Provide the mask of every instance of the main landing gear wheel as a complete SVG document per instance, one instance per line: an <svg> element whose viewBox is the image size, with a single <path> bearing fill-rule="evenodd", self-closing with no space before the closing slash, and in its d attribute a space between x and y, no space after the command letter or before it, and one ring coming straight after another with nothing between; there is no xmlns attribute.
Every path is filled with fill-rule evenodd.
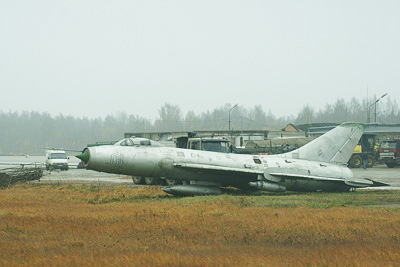
<svg viewBox="0 0 400 267"><path fill-rule="evenodd" d="M136 176L132 176L133 183L136 184L141 184L139 185L145 184L145 178L143 177Z"/></svg>
<svg viewBox="0 0 400 267"><path fill-rule="evenodd" d="M158 183L158 179L153 177L145 177L145 184L148 185L156 185Z"/></svg>
<svg viewBox="0 0 400 267"><path fill-rule="evenodd" d="M165 179L166 185L169 186L173 186L178 184L179 182L177 180L171 179Z"/></svg>

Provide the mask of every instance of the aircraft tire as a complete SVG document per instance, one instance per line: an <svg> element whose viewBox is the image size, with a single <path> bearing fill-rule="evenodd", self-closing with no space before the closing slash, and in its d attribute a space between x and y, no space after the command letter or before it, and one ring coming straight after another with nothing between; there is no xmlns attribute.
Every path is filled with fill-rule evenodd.
<svg viewBox="0 0 400 267"><path fill-rule="evenodd" d="M393 168L397 165L394 163L386 163L387 167L389 168Z"/></svg>
<svg viewBox="0 0 400 267"><path fill-rule="evenodd" d="M169 186L173 186L178 184L179 182L177 180L171 179L165 179L166 185Z"/></svg>
<svg viewBox="0 0 400 267"><path fill-rule="evenodd" d="M354 155L350 158L350 162L349 166L352 168L360 168L362 165L362 159L360 155Z"/></svg>
<svg viewBox="0 0 400 267"><path fill-rule="evenodd" d="M148 185L156 185L158 183L158 179L153 177L145 177L145 184Z"/></svg>
<svg viewBox="0 0 400 267"><path fill-rule="evenodd" d="M374 163L374 159L372 155L368 155L367 163L367 167L369 168L373 167L375 162Z"/></svg>
<svg viewBox="0 0 400 267"><path fill-rule="evenodd" d="M136 176L132 176L133 183L136 184L141 184L139 185L145 184L145 178L143 177Z"/></svg>

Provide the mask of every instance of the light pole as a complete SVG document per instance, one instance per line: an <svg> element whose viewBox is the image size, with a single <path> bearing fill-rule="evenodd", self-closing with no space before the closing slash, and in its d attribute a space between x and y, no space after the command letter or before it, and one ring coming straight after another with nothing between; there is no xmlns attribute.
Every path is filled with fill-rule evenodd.
<svg viewBox="0 0 400 267"><path fill-rule="evenodd" d="M231 127L231 111L235 108L237 107L238 103L236 103L231 109L230 107L229 114L229 121L228 119L229 127L229 133L232 140Z"/></svg>
<svg viewBox="0 0 400 267"><path fill-rule="evenodd" d="M370 109L374 104L374 121L376 124L377 120L376 116L377 114L377 110L376 105L378 101L389 94L386 93L384 94L379 98L372 103L368 108L368 123L370 123Z"/></svg>

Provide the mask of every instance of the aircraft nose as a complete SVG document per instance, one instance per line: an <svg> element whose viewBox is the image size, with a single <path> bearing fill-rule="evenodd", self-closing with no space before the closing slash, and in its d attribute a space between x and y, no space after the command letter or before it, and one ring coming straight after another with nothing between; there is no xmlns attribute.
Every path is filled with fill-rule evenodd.
<svg viewBox="0 0 400 267"><path fill-rule="evenodd" d="M85 150L81 153L83 154L76 155L75 157L79 158L81 160L86 164L88 164L90 158L90 154L88 149L83 149Z"/></svg>

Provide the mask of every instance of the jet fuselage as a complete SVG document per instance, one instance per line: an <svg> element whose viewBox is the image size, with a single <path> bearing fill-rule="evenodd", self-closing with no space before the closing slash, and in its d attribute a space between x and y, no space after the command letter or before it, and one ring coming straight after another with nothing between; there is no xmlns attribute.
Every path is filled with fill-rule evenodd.
<svg viewBox="0 0 400 267"><path fill-rule="evenodd" d="M243 155L164 147L152 140L141 138L127 138L112 145L86 148L84 152L76 156L87 164L87 168L99 171L145 177L166 178L172 180L188 181L182 185L168 186L163 189L166 193L185 195L218 194L222 191L219 186L245 187L250 186L259 190L281 192L288 190L295 191L347 191L353 188L360 188L374 186L387 186L386 184L363 178L354 178L351 171L345 165L348 161L366 126L359 123L344 123L300 148L290 152L278 155Z"/></svg>
<svg viewBox="0 0 400 267"><path fill-rule="evenodd" d="M339 191L348 190L352 187L342 183L336 183L337 180L351 179L353 176L351 170L346 167L328 163L289 158L284 155L251 155L231 154L194 150L164 147L160 146L112 146L103 146L86 148L91 156L88 162L88 168L98 171L136 176L164 178L177 180L198 181L208 182L223 186L247 187L250 182L256 182L260 180L260 176L268 181L284 185L287 190L298 191ZM333 182L318 181L318 177L332 178ZM298 175L310 177L315 177L315 179L298 179ZM273 173L285 173L285 177L279 176L274 176Z"/></svg>

